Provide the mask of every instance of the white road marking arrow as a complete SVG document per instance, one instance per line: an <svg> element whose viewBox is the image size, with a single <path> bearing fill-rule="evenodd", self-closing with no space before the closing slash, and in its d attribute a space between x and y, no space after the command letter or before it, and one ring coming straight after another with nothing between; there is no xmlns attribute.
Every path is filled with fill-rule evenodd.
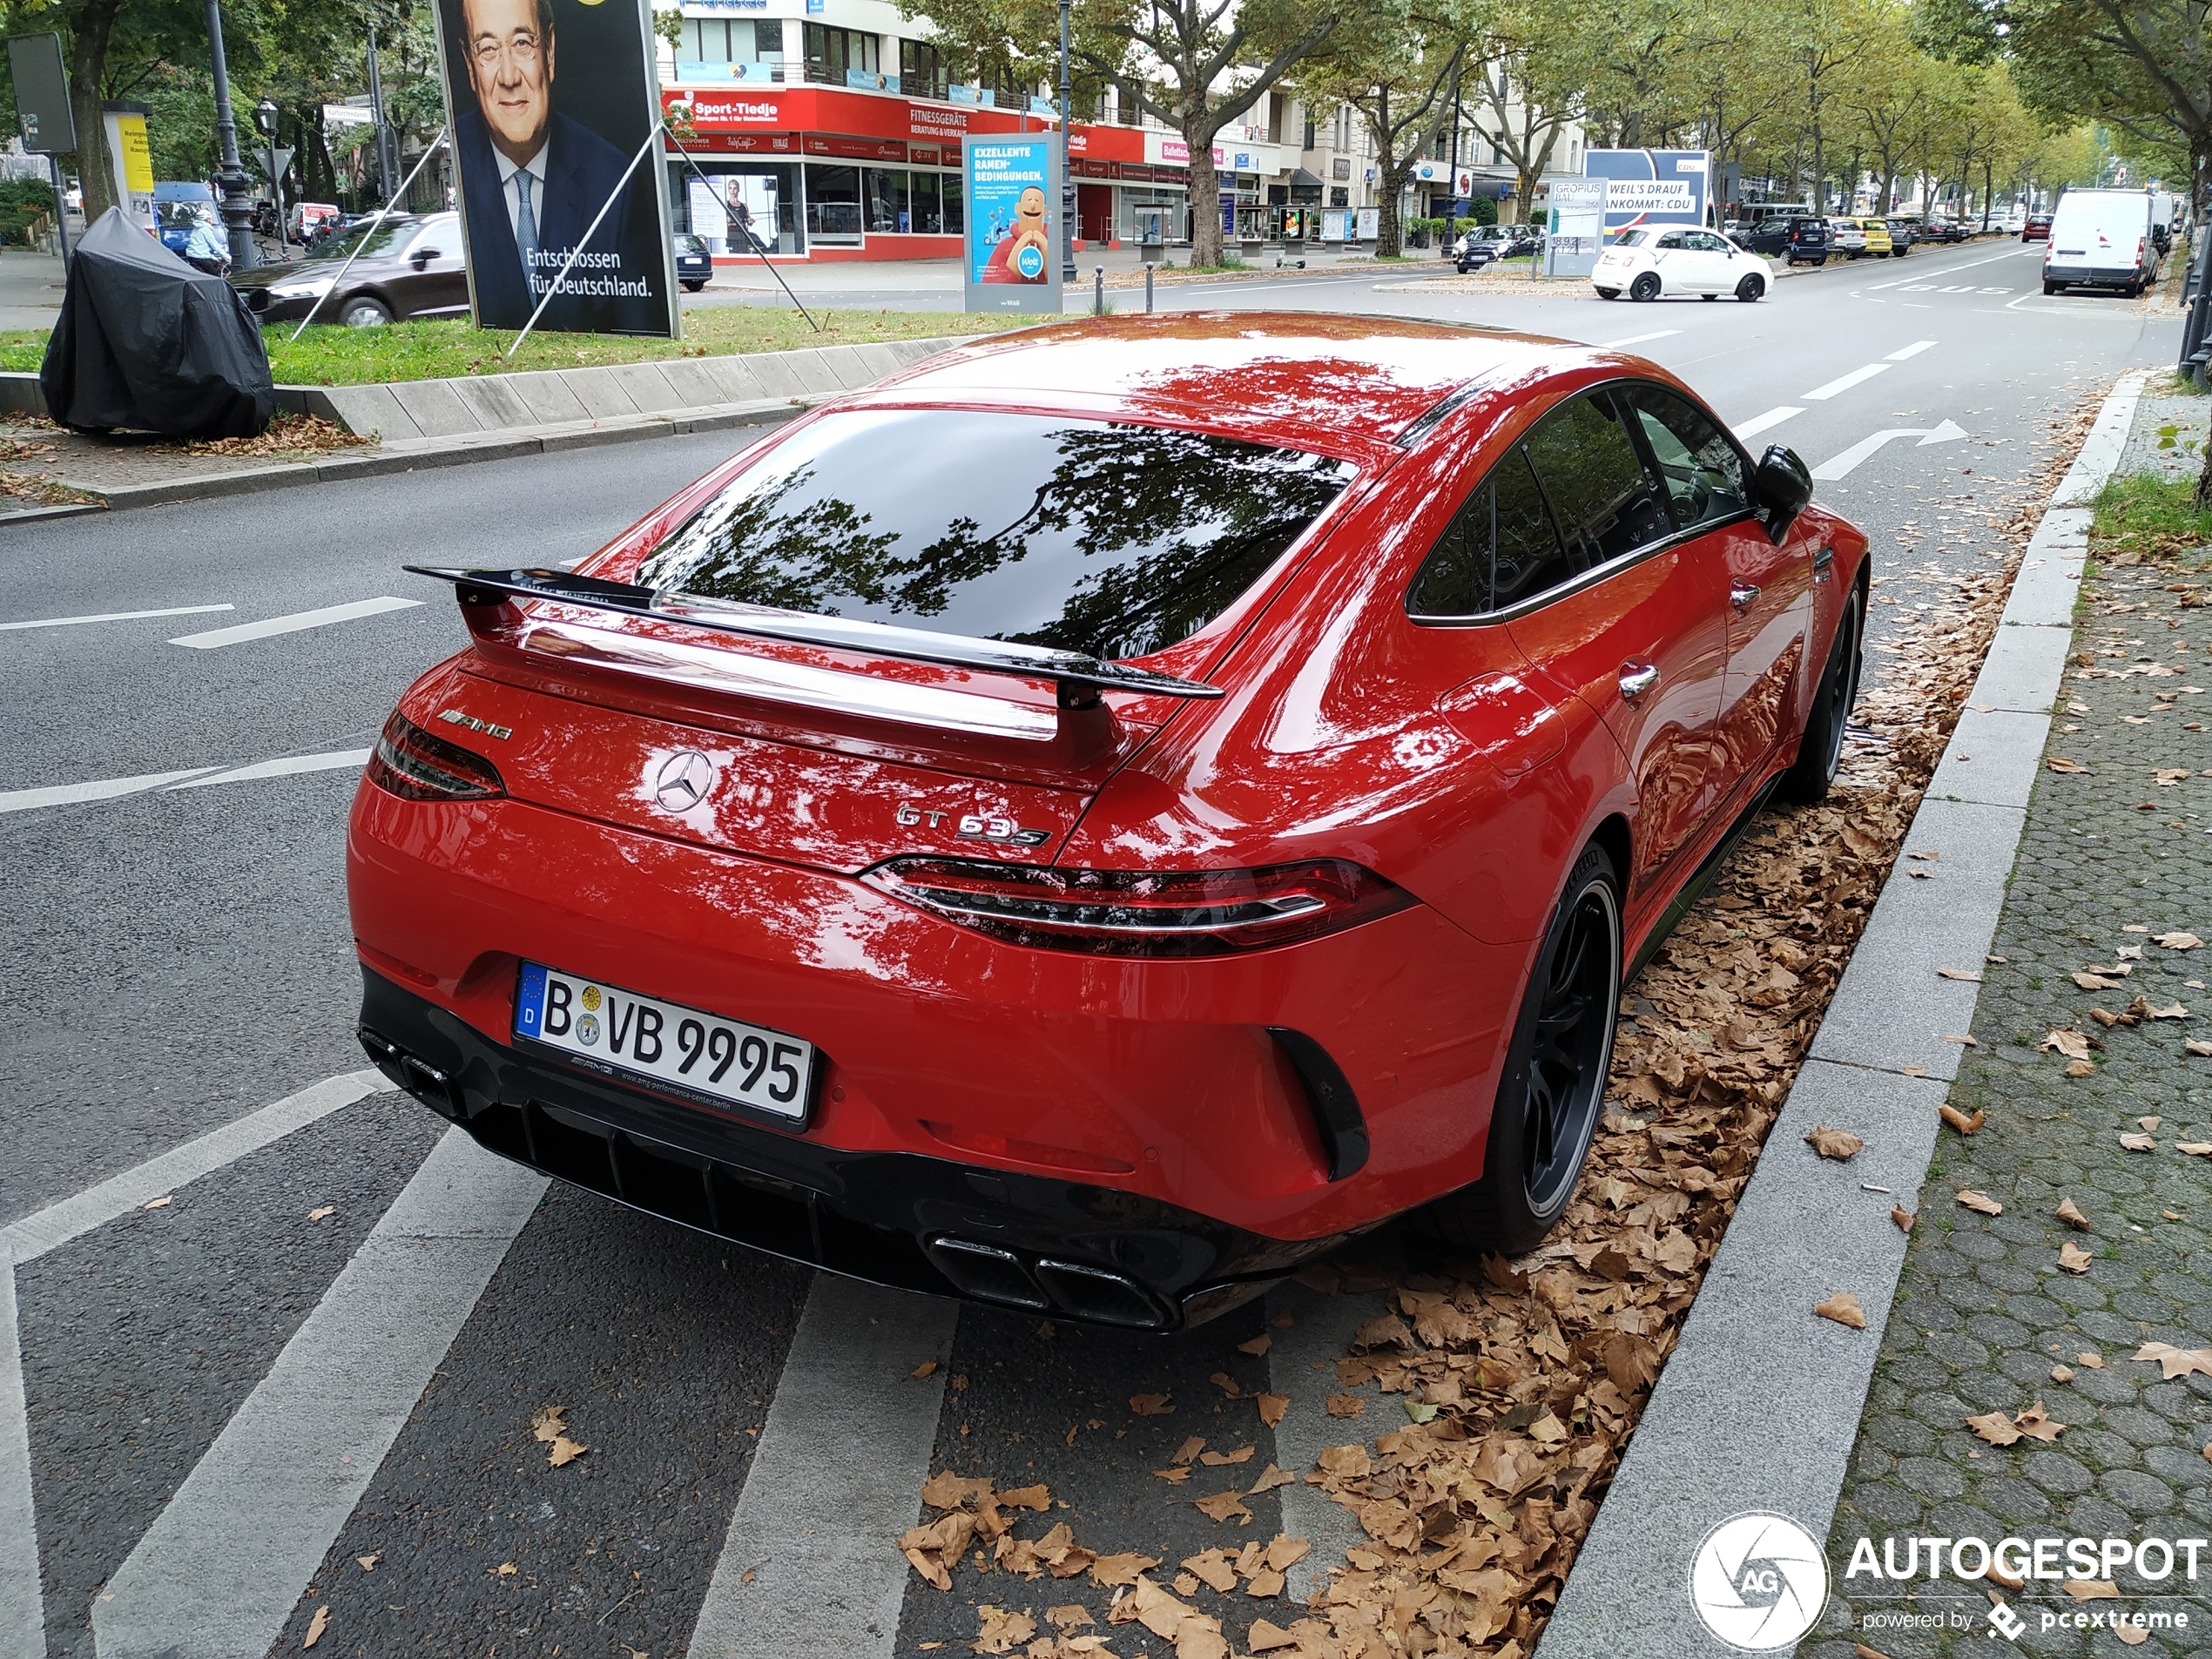
<svg viewBox="0 0 2212 1659"><path fill-rule="evenodd" d="M1811 470L1814 480L1836 481L1845 476L1892 441L1903 438L1918 438L1917 448L1964 439L1970 435L1947 418L1933 429L1887 429L1877 432Z"/></svg>

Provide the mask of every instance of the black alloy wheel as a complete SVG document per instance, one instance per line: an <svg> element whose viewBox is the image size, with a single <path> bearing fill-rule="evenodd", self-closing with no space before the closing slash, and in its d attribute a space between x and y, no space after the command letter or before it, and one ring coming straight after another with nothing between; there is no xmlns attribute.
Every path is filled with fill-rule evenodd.
<svg viewBox="0 0 2212 1659"><path fill-rule="evenodd" d="M1764 284L1757 274L1746 274L1740 281L1735 292L1735 298L1741 303L1754 303L1763 296Z"/></svg>
<svg viewBox="0 0 2212 1659"><path fill-rule="evenodd" d="M1661 292L1661 279L1655 272L1644 272L1635 279L1629 290L1631 300L1639 302L1649 302L1656 299Z"/></svg>
<svg viewBox="0 0 2212 1659"><path fill-rule="evenodd" d="M1847 601L1802 735L1798 757L1782 779L1779 793L1786 799L1804 805L1825 799L1839 768L1841 749L1861 678L1863 600L1859 590L1854 587Z"/></svg>
<svg viewBox="0 0 2212 1659"><path fill-rule="evenodd" d="M1420 1215L1424 1230L1461 1247L1516 1255L1534 1247L1568 1209L1605 1100L1623 970L1619 878L1606 851L1593 844L1576 860L1540 948L1507 1055L1489 1126L1483 1176L1471 1186L1433 1201Z"/></svg>

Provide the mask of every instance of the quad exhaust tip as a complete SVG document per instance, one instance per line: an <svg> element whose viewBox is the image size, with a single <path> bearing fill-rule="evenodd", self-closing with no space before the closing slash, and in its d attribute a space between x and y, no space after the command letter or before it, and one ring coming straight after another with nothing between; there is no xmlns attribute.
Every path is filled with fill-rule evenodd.
<svg viewBox="0 0 2212 1659"><path fill-rule="evenodd" d="M1058 1311L1084 1321L1136 1328L1157 1329L1169 1322L1157 1298L1126 1276L1091 1265L1042 1258L1032 1264L1003 1247L941 1235L928 1241L927 1248L934 1264L962 1294L980 1300L1038 1312Z"/></svg>

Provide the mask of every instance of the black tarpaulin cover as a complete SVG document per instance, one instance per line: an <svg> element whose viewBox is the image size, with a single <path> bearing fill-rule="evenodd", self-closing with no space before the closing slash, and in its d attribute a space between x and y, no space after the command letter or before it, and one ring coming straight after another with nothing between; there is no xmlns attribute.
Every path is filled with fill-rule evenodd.
<svg viewBox="0 0 2212 1659"><path fill-rule="evenodd" d="M85 231L71 264L64 303L43 363L41 382L49 417L72 428L98 431L125 427L179 437L209 438L258 435L276 411L273 380L260 333L243 300L223 278L198 271L112 208Z"/></svg>

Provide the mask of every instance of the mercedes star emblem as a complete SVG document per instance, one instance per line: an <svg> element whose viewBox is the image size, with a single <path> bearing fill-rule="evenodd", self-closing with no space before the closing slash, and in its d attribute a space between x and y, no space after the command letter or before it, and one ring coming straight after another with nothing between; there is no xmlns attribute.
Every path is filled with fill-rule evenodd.
<svg viewBox="0 0 2212 1659"><path fill-rule="evenodd" d="M687 750L672 754L659 768L654 781L654 797L661 808L677 815L691 810L705 798L715 779L715 769L711 761L700 752Z"/></svg>

